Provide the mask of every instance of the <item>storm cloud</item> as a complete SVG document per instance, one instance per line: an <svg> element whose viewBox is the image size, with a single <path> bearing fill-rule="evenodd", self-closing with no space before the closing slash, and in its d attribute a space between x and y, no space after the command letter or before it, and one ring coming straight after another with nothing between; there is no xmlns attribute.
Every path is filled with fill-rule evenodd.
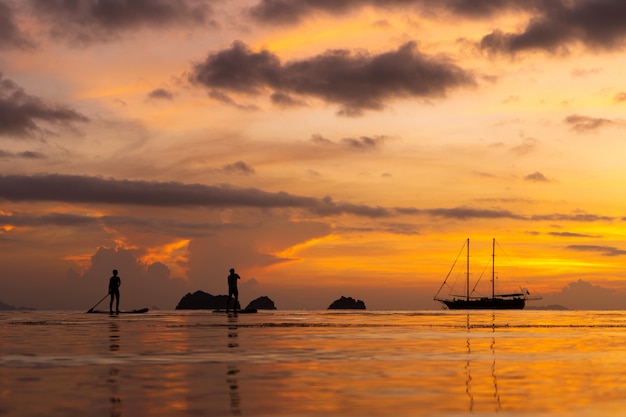
<svg viewBox="0 0 626 417"><path fill-rule="evenodd" d="M214 90L253 95L258 95L270 89L275 98L277 93L289 97L312 97L341 106L339 114L358 117L365 110L382 110L388 102L394 99L443 97L451 89L475 85L474 75L445 59L428 56L420 53L415 42L409 42L392 51L374 55L362 51L340 50L330 50L311 58L282 63L277 55L267 50L253 51L244 43L237 41L229 48L209 55L204 61L195 64L189 77L192 83Z"/></svg>

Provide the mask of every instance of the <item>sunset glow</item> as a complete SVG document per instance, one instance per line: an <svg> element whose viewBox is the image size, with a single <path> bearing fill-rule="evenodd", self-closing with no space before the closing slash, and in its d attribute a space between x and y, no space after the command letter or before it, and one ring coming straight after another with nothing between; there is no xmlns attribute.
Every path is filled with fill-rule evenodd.
<svg viewBox="0 0 626 417"><path fill-rule="evenodd" d="M489 260L491 238L495 237L507 254L507 272L514 284L540 292L544 304L561 304L573 308L626 308L624 180L626 86L624 80L626 28L616 16L624 16L626 5L619 0L534 2L406 1L339 0L335 2L244 0L218 3L201 0L157 0L149 2L53 2L1 0L0 37L0 204L3 277L0 281L0 301L39 308L82 308L101 292L112 269L119 269L127 296L169 309L188 291L223 294L229 268L236 267L241 277L243 303L266 294L282 309L323 308L340 295L356 297L377 308L439 308L432 299L465 239L473 241L472 258Z"/></svg>

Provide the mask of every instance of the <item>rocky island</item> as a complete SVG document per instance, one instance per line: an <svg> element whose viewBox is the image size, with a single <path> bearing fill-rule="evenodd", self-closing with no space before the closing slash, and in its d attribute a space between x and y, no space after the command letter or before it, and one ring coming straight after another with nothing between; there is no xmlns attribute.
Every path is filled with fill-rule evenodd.
<svg viewBox="0 0 626 417"><path fill-rule="evenodd" d="M360 300L355 300L354 298L341 296L341 298L334 301L328 308L329 310L334 309L360 309L364 310L366 307L364 302Z"/></svg>
<svg viewBox="0 0 626 417"><path fill-rule="evenodd" d="M215 310L227 308L228 296L226 295L213 295L199 290L193 293L189 293L183 296L176 307L176 310L193 309L208 309ZM262 309L269 310L275 310L276 308L273 301L268 297L264 296L256 299L249 303L245 310L258 310ZM241 306L238 301L235 309L240 310Z"/></svg>

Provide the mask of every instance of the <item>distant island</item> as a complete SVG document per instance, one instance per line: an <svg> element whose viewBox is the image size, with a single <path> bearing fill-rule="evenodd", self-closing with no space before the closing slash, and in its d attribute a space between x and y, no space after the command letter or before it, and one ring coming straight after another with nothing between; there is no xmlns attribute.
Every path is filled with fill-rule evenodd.
<svg viewBox="0 0 626 417"><path fill-rule="evenodd" d="M341 296L342 297L332 302L328 308L329 310L334 309L358 309L362 310L366 309L365 303L360 300L355 300L354 298Z"/></svg>
<svg viewBox="0 0 626 417"><path fill-rule="evenodd" d="M0 311L17 311L34 310L33 308L25 307L22 306L18 307L4 303L5 302L0 301Z"/></svg>
<svg viewBox="0 0 626 417"><path fill-rule="evenodd" d="M227 309L228 297L227 295L213 295L199 290L193 293L189 293L182 297L175 309L177 310L194 309ZM272 310L276 309L274 302L268 296L264 296L256 299L249 303L245 310L259 309ZM237 301L236 309L241 309L241 305Z"/></svg>

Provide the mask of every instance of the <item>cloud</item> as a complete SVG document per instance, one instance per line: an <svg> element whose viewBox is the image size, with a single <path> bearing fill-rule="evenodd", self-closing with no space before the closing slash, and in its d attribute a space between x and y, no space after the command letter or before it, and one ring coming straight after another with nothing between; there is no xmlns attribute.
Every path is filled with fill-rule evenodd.
<svg viewBox="0 0 626 417"><path fill-rule="evenodd" d="M600 310L623 309L624 305L623 295L613 289L607 288L584 281L579 279L578 281L569 283L567 286L563 287L559 293L551 294L544 296L544 304L554 304L563 305L569 308L584 310Z"/></svg>
<svg viewBox="0 0 626 417"><path fill-rule="evenodd" d="M198 184L185 184L174 182L155 182L119 180L85 176L51 174L30 176L20 175L0 175L0 199L12 201L55 201L79 203L120 204L161 207L190 207L197 206L219 208L238 207L261 208L300 208L322 215L332 215L349 214L374 218L391 216L389 210L383 208L349 203L336 203L329 196L322 199L294 195L284 192L271 193L252 188L244 189L227 185L213 186Z"/></svg>
<svg viewBox="0 0 626 417"><path fill-rule="evenodd" d="M244 175L251 175L255 173L254 169L243 161L237 161L237 162L230 164L225 165L222 169L223 172L228 173L236 173Z"/></svg>
<svg viewBox="0 0 626 417"><path fill-rule="evenodd" d="M167 90L163 88L159 88L152 91L148 94L148 99L153 100L168 100L170 101L174 99L174 94L168 90Z"/></svg>
<svg viewBox="0 0 626 417"><path fill-rule="evenodd" d="M43 131L39 124L43 122L70 127L75 122L87 122L88 118L80 113L64 106L48 104L36 97L26 94L22 88L14 82L6 78L0 73L0 135L27 138Z"/></svg>
<svg viewBox="0 0 626 417"><path fill-rule="evenodd" d="M546 183L551 181L546 177L542 173L537 171L531 174L526 175L524 178L525 181L532 182L539 182Z"/></svg>
<svg viewBox="0 0 626 417"><path fill-rule="evenodd" d="M575 115L571 115L563 119L565 123L570 125L572 129L578 132L584 133L585 132L597 130L603 127L615 125L621 123L615 121L603 118L594 118L589 116Z"/></svg>
<svg viewBox="0 0 626 417"><path fill-rule="evenodd" d="M623 17L626 13L626 3L621 0L606 0L600 1L588 0L572 1L557 1L543 2L542 8L539 14L532 17L525 29L518 33L505 33L500 30L496 30L481 39L480 48L494 52L515 53L527 50L543 50L551 52L558 51L576 42L581 43L591 49L611 49L621 47L626 36L626 27L623 23Z"/></svg>
<svg viewBox="0 0 626 417"><path fill-rule="evenodd" d="M421 212L437 217L441 217L461 220L476 219L482 218L483 219L491 219L506 218L524 220L525 217L507 210L501 210L481 209L466 207L458 207L454 208L438 208L421 210Z"/></svg>
<svg viewBox="0 0 626 417"><path fill-rule="evenodd" d="M570 232L549 232L548 235L559 237L568 237L587 238L595 238L599 237L599 236Z"/></svg>
<svg viewBox="0 0 626 417"><path fill-rule="evenodd" d="M289 95L284 93L276 92L271 95L270 98L273 104L277 106L286 108L293 107L297 107L306 106L306 102L302 100L296 99Z"/></svg>
<svg viewBox="0 0 626 417"><path fill-rule="evenodd" d="M603 256L607 256L611 257L615 256L626 255L626 251L615 247L609 246L587 245L570 245L566 247L568 249L583 252L599 252Z"/></svg>
<svg viewBox="0 0 626 417"><path fill-rule="evenodd" d="M174 26L201 26L210 23L211 11L206 1L164 0L88 0L78 1L56 0L31 0L33 11L38 18L50 25L50 32L53 37L68 38L75 42L82 44L87 44L97 41L105 41L119 36L120 32L147 27L161 29Z"/></svg>
<svg viewBox="0 0 626 417"><path fill-rule="evenodd" d="M33 151L12 152L3 150L0 150L0 158L5 159L45 159L46 157L45 155L39 152Z"/></svg>
<svg viewBox="0 0 626 417"><path fill-rule="evenodd" d="M621 92L617 94L616 94L614 98L615 101L618 102L626 102L626 92Z"/></svg>
<svg viewBox="0 0 626 417"><path fill-rule="evenodd" d="M0 49L16 48L17 49L34 49L34 44L26 35L22 33L15 21L15 12L10 6L10 4L0 0Z"/></svg>
<svg viewBox="0 0 626 417"><path fill-rule="evenodd" d="M365 110L382 110L389 101L394 99L443 97L450 89L476 85L473 75L445 59L427 56L418 51L416 43L408 42L394 51L373 55L361 51L339 50L329 50L322 54L306 59L282 63L277 55L267 50L253 51L244 43L237 41L229 48L209 55L205 60L194 65L188 79L192 82L218 92L227 91L241 94L258 95L267 90L274 90L269 94L286 96L294 100L293 96L318 98L326 102L340 105L339 115L358 116Z"/></svg>
<svg viewBox="0 0 626 417"><path fill-rule="evenodd" d="M255 20L270 24L294 24L310 15L317 13L324 13L334 15L345 14L366 7L375 7L387 9L391 7L402 6L421 8L422 12L435 13L450 13L456 16L471 18L485 18L501 11L516 9L533 10L536 6L537 0L513 0L491 1L461 0L442 0L435 2L428 0L336 0L330 1L308 0L261 0L256 4L248 9L248 14Z"/></svg>

